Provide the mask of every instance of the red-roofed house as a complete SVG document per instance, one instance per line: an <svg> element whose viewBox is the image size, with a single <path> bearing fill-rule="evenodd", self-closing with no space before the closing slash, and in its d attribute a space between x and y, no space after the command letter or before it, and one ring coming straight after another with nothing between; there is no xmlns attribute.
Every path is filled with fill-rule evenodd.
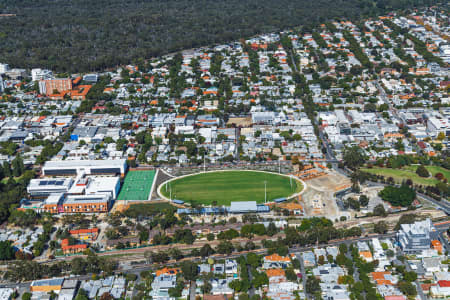
<svg viewBox="0 0 450 300"><path fill-rule="evenodd" d="M99 232L98 228L92 228L88 229L84 229L70 230L69 234L76 238L83 240L96 240L97 237Z"/></svg>
<svg viewBox="0 0 450 300"><path fill-rule="evenodd" d="M79 244L77 245L73 245L63 246L62 249L63 253L66 254L70 254L82 252L87 249L87 245L85 244Z"/></svg>

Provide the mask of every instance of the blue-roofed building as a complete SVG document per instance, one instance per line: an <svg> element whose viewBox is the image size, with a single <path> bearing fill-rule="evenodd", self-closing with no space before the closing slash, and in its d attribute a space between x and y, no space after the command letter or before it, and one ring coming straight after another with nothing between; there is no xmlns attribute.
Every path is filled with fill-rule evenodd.
<svg viewBox="0 0 450 300"><path fill-rule="evenodd" d="M257 206L257 212L260 213L265 213L270 212L270 207L266 205L262 204L258 205Z"/></svg>
<svg viewBox="0 0 450 300"><path fill-rule="evenodd" d="M53 279L49 279L37 280L33 281L30 286L30 291L33 292L44 292L57 291L61 290L63 282L64 282L64 278L51 278Z"/></svg>
<svg viewBox="0 0 450 300"><path fill-rule="evenodd" d="M96 83L97 82L99 77L98 74L87 74L83 76L83 81Z"/></svg>
<svg viewBox="0 0 450 300"><path fill-rule="evenodd" d="M284 198L278 198L274 200L277 204L278 203L284 202L288 199Z"/></svg>
<svg viewBox="0 0 450 300"><path fill-rule="evenodd" d="M191 212L191 210L187 208L180 208L178 209L177 210L177 214L190 214Z"/></svg>

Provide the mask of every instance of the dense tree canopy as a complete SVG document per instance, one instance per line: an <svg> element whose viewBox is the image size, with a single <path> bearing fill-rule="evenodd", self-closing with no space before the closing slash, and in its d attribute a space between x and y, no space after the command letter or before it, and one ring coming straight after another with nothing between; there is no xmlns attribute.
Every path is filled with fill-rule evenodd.
<svg viewBox="0 0 450 300"><path fill-rule="evenodd" d="M14 259L15 255L14 257L15 252L10 241L0 241L0 260L9 260Z"/></svg>
<svg viewBox="0 0 450 300"><path fill-rule="evenodd" d="M365 158L360 148L356 146L354 146L350 148L345 150L344 154L343 159L345 163L348 167L353 169L359 167L365 163Z"/></svg>
<svg viewBox="0 0 450 300"><path fill-rule="evenodd" d="M435 0L347 0L333 1L325 0L311 1L299 0L295 1L287 0L272 1L266 0L191 1L185 0L124 1L118 0L80 1L46 0L0 1L0 13L15 14L17 16L0 18L0 58L14 67L46 67L59 72L69 71L73 72L97 70L133 62L143 65L142 59L187 48L197 47L214 43L234 40L263 32L269 32L305 24L309 26L333 18L356 18L362 16L373 16L386 13L394 9L433 4Z"/></svg>
<svg viewBox="0 0 450 300"><path fill-rule="evenodd" d="M405 207L410 206L414 199L415 199L416 195L415 191L407 185L402 185L401 187L387 186L379 192L379 196L384 200L389 202L394 206L400 206Z"/></svg>

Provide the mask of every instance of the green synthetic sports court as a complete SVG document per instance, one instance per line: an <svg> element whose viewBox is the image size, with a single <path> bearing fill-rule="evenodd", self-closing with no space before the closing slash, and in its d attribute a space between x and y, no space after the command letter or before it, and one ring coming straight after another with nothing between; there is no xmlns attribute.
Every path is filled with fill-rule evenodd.
<svg viewBox="0 0 450 300"><path fill-rule="evenodd" d="M302 183L296 179L274 173L250 171L218 171L214 172L207 172L179 178L165 184L161 187L160 191L165 197L184 201L194 203L209 205L229 205L233 201L256 201L263 204L265 200L265 184L267 189L267 201L270 202L280 198L285 198L299 192L303 189Z"/></svg>
<svg viewBox="0 0 450 300"><path fill-rule="evenodd" d="M150 191L156 174L155 170L143 170L141 171L129 171L126 176L118 197L117 200L148 200Z"/></svg>

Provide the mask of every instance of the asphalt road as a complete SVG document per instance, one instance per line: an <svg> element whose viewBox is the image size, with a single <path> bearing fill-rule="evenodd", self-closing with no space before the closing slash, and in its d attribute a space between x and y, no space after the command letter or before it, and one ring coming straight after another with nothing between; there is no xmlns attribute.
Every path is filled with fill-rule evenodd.
<svg viewBox="0 0 450 300"><path fill-rule="evenodd" d="M299 252L298 254L297 252L296 256L300 263L300 270L302 275L302 279L303 289L306 299L308 299L308 295L306 291L306 282L307 278L305 269L303 260Z"/></svg>
<svg viewBox="0 0 450 300"><path fill-rule="evenodd" d="M416 279L414 283L415 283L417 292L419 297L423 300L427 300L427 298L423 291L423 289L421 287L420 282ZM402 263L405 267L408 272L412 271L412 270L408 262L404 263L402 261Z"/></svg>

